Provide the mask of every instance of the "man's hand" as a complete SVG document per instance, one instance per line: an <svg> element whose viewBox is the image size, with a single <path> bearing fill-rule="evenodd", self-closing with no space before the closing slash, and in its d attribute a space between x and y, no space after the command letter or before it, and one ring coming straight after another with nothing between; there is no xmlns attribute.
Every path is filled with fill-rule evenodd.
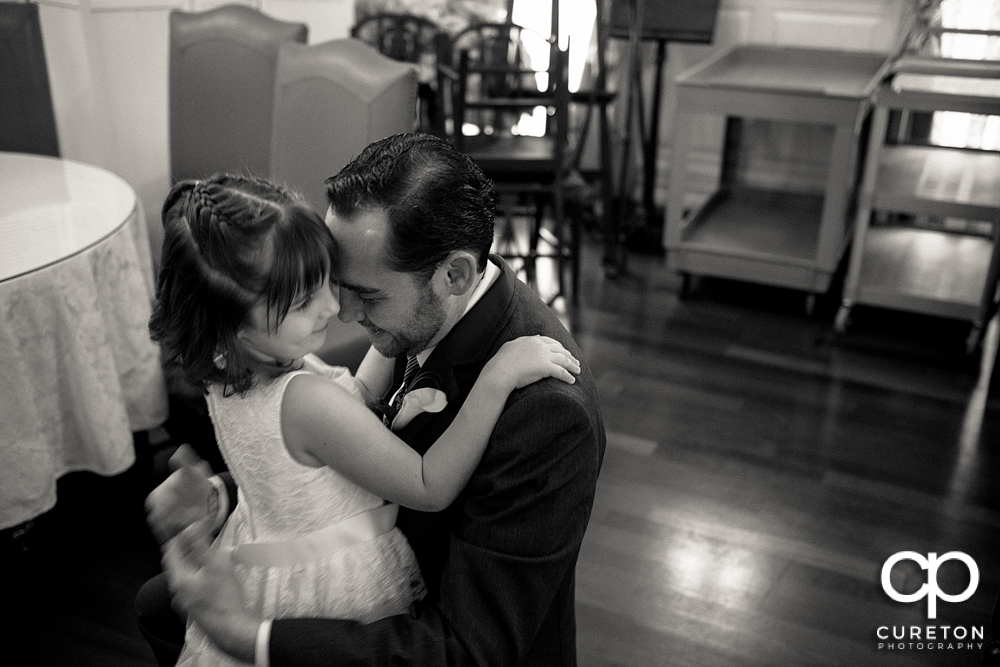
<svg viewBox="0 0 1000 667"><path fill-rule="evenodd" d="M255 617L246 610L239 585L234 575L230 549L210 549L212 538L204 520L191 524L165 545L162 561L169 585L174 595L174 605L188 614L221 650L244 662L253 663L257 630L261 620Z"/></svg>
<svg viewBox="0 0 1000 667"><path fill-rule="evenodd" d="M186 444L182 444L170 458L168 464L174 472L162 483L153 490L146 499L147 519L152 530L161 544L171 539L187 527L208 517L210 503L217 493L208 479L213 473L208 463L199 458L192 448Z"/></svg>

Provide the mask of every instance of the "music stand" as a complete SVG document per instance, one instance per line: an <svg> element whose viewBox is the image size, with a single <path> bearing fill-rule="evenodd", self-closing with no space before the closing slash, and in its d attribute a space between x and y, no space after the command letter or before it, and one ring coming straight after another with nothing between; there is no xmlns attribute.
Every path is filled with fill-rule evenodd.
<svg viewBox="0 0 1000 667"><path fill-rule="evenodd" d="M641 127L643 150L643 198L642 203L647 227L662 227L662 216L657 213L654 203L655 178L662 93L662 74L666 58L666 46L668 41L707 44L712 42L719 0L611 0L610 37L629 39L637 29L642 31L640 36L643 41L655 41L657 46L651 116L648 133ZM643 3L641 26L635 25L638 13L638 3ZM640 114L644 105L640 104Z"/></svg>

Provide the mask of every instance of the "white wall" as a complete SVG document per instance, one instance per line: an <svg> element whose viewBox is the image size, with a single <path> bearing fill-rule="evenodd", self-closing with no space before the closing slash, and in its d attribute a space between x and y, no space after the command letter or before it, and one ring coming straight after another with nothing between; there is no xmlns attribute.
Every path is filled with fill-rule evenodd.
<svg viewBox="0 0 1000 667"><path fill-rule="evenodd" d="M147 216L155 258L160 242L158 212L170 185L169 164L168 107L169 14L171 10L202 11L226 3L203 0L38 0L61 151L65 157L101 166L120 175L134 187ZM310 44L348 36L354 17L354 0L250 0L242 2L278 19L307 23Z"/></svg>

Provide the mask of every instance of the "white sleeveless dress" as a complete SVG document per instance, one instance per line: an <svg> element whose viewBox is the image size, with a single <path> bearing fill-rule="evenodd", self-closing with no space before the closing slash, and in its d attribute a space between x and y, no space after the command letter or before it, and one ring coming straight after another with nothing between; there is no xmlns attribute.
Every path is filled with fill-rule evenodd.
<svg viewBox="0 0 1000 667"><path fill-rule="evenodd" d="M402 533L394 525L394 514L384 515L396 508L327 467L313 468L295 461L287 451L281 431L280 413L284 392L291 378L307 372L325 375L358 400L362 400L355 380L345 368L331 367L310 354L304 370L290 372L270 382L252 388L246 395L222 396L221 387L210 387L208 404L220 449L238 487L238 503L213 548L234 548L234 557L242 552L278 547L281 565L261 565L259 559L234 558L234 569L249 609L260 618L299 617L327 617L369 622L406 611L411 603L425 594L416 558ZM183 653L177 665L244 665L219 651L195 623L189 621ZM337 531L378 512L386 529L376 536L353 530ZM293 563L281 549L288 544L296 545L322 535L318 556L314 549L304 561L296 550Z"/></svg>

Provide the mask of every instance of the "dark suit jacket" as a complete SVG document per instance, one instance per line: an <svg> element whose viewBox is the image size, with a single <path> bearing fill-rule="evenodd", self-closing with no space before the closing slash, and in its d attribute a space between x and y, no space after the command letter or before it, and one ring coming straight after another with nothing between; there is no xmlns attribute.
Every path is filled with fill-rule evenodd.
<svg viewBox="0 0 1000 667"><path fill-rule="evenodd" d="M442 513L425 513L401 508L398 524L414 548L430 592L412 615L399 615L365 625L349 621L322 619L278 619L272 626L270 659L273 667L324 665L438 665L575 666L574 568L590 513L606 442L594 380L585 362L577 383L570 385L550 378L514 392L509 399L477 469L460 497ZM504 342L523 335L542 334L559 340L582 362L582 353L551 310L513 274L502 260L493 259L503 270L493 286L440 343L422 367L415 386L433 385L447 393L448 405L441 413L417 415L398 435L422 454L450 424L485 364Z"/></svg>

